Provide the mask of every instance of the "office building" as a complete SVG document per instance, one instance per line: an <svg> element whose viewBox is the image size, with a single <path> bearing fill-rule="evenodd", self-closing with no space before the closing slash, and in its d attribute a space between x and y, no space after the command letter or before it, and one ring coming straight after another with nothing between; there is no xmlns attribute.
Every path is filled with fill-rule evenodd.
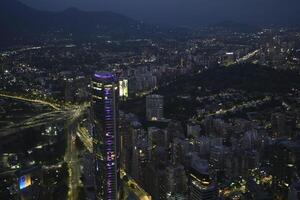
<svg viewBox="0 0 300 200"><path fill-rule="evenodd" d="M200 174L196 172L197 173L192 172L191 174L190 172L190 177L189 191L190 189L189 195L189 199L192 200L216 200L217 198L217 189L216 185L212 184L209 180Z"/></svg>
<svg viewBox="0 0 300 200"><path fill-rule="evenodd" d="M129 95L128 90L128 80L126 79L121 79L123 80L119 80L119 95L122 100L126 100L127 99Z"/></svg>
<svg viewBox="0 0 300 200"><path fill-rule="evenodd" d="M118 84L116 76L110 73L104 72L94 73L92 84L93 93L92 96L92 104L94 120L93 137L96 143L94 143L95 165L96 199L111 200L118 200L119 182L119 151L118 122Z"/></svg>
<svg viewBox="0 0 300 200"><path fill-rule="evenodd" d="M146 116L149 121L159 121L163 119L163 96L159 95L148 95L146 98Z"/></svg>

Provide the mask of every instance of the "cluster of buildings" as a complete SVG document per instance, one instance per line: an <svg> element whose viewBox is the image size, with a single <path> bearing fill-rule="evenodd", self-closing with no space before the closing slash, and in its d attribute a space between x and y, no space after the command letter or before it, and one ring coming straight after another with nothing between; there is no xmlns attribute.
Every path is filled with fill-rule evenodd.
<svg viewBox="0 0 300 200"><path fill-rule="evenodd" d="M93 95L93 99L92 108L95 121L92 134L95 141L93 149L95 160L96 199L121 199L128 197L130 190L123 191L122 186L131 181L135 183L131 189L137 193L144 191L144 199L212 199L217 198L218 194L217 186L208 174L208 167L207 163L199 163L200 159L183 148L181 142L190 144L185 138L184 131L180 123L175 121L160 121L163 117L163 97L158 95L150 95L146 97L147 105L147 116L149 121L156 121L166 128L159 128L155 126L144 128L135 115L120 112L117 105L118 99L118 81L116 76L110 73L96 73L92 83ZM135 191L139 187L140 191ZM136 193L136 197L141 196Z"/></svg>
<svg viewBox="0 0 300 200"><path fill-rule="evenodd" d="M169 115L165 112L166 96L154 94L160 86L166 87L179 77L184 75L199 74L204 70L217 65L228 66L239 63L250 62L282 69L299 70L299 50L296 43L291 41L300 41L299 34L285 30L265 30L261 32L248 34L242 33L227 34L219 38L215 35L200 39L190 38L186 41L162 40L102 41L103 43L88 43L79 45L67 44L60 46L47 45L37 48L28 48L3 52L0 56L0 91L9 91L11 95L29 97L33 99L43 99L50 103L61 104L74 109L87 102L92 104L80 121L72 124L74 133L69 141L77 146L78 132L82 131L82 145L90 145L88 150L84 149L75 154L80 160L81 169L76 172L83 177L79 187L84 187L85 197L89 199L123 200L206 200L229 199L299 199L300 188L299 171L300 162L299 111L299 95L294 95L292 104L276 94L249 94L245 91L230 89L219 91L215 94L207 88L198 87L196 91L173 97L189 104L195 98L197 105L194 109L195 116L187 116L188 120L168 119ZM1 138L0 172L1 188L9 193L12 197L27 199L53 199L54 194L66 194L70 189L66 182L70 175L67 170L72 168L65 153L68 149L60 149L64 140L64 122L49 126L42 124L42 131L33 128L24 132L29 133L40 133L41 138L30 135L36 143L17 145L26 153L4 152L7 144L11 144L18 139L27 139L16 134L8 140ZM141 120L136 114L123 112L119 108L119 102L144 96L143 102L145 106L145 121ZM11 124L6 110L7 104L0 101L1 124L7 126ZM24 122L29 125L40 122L42 117ZM60 117L54 115L44 117L49 120ZM87 128L86 132L80 127L83 123ZM100 69L111 72L93 72ZM40 57L48 59L46 64ZM184 105L179 105L183 112ZM261 111L254 110L264 107ZM64 198L58 195L57 199Z"/></svg>
<svg viewBox="0 0 300 200"><path fill-rule="evenodd" d="M0 166L1 198L6 199L45 199L58 198L65 198L64 194L66 194L66 183L68 176L67 166L63 163L64 149L62 145L64 136L63 126L60 122L56 124L42 126L40 130L32 129L24 130L19 132L20 135L13 135L5 137L2 136L1 145L1 151L11 152L13 153L0 153ZM25 142L28 145L24 145Z"/></svg>

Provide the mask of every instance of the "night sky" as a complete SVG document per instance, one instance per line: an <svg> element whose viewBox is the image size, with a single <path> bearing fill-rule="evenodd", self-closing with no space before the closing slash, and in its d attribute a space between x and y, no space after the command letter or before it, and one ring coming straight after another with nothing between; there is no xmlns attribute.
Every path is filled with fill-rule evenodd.
<svg viewBox="0 0 300 200"><path fill-rule="evenodd" d="M44 10L62 10L71 7L76 7L83 10L107 10L123 14L133 18L155 23L189 26L206 25L226 21L232 21L246 23L263 25L268 24L291 24L300 23L300 0L20 0L33 7Z"/></svg>

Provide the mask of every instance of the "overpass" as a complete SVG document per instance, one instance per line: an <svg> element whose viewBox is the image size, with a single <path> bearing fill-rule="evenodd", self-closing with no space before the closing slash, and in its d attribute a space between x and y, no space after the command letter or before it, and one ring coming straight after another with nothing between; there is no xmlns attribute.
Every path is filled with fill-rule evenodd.
<svg viewBox="0 0 300 200"><path fill-rule="evenodd" d="M9 125L0 129L0 138L3 137L18 133L19 132L27 129L41 126L58 122L65 121L69 124L73 122L81 116L83 115L89 105L88 103L78 106L62 105L64 106L60 105L54 103L48 102L44 100L32 99L24 97L5 94L4 93L0 93L0 97L8 98L16 100L23 101L31 103L39 104L51 107L53 111L45 113L43 113L25 120L19 123Z"/></svg>

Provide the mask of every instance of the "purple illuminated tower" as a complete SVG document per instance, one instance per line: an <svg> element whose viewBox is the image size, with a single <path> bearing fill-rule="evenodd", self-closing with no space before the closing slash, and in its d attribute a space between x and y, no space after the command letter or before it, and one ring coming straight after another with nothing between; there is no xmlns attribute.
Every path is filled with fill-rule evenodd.
<svg viewBox="0 0 300 200"><path fill-rule="evenodd" d="M119 149L118 126L118 110L117 106L118 98L118 81L115 75L107 72L98 72L94 74L92 85L93 93L92 102L94 121L93 137L96 143L94 143L95 167L96 199L111 200L118 200L119 183Z"/></svg>

